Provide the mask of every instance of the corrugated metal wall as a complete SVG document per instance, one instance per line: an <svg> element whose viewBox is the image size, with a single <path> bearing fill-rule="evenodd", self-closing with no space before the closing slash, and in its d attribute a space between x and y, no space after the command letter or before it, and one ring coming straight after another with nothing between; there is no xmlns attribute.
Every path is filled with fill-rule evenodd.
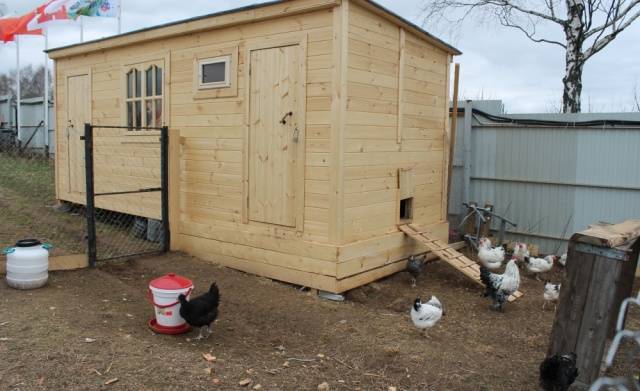
<svg viewBox="0 0 640 391"><path fill-rule="evenodd" d="M43 120L44 116L43 98L30 98L21 100L21 123L23 131L23 143L30 139L38 124ZM0 96L0 121L7 128L15 129L15 101L11 96L7 95L5 96ZM47 134L49 138L49 149L51 156L55 151L55 136L54 132L55 118L55 112L53 102L49 102L49 130ZM41 127L31 140L29 144L29 148L38 150L44 148L44 128Z"/></svg>
<svg viewBox="0 0 640 391"><path fill-rule="evenodd" d="M543 254L566 250L566 241L572 233L585 229L589 225L600 221L614 223L640 216L640 127L621 127L527 126L491 122L484 117L459 114L459 120L449 213L452 226L456 226L464 212L461 203L465 201L494 204L496 212L516 222L518 226L508 237L538 244ZM597 114L569 115L571 121L583 121L599 119ZM555 115L507 116L521 118L562 120L562 116ZM606 115L607 119L616 118L640 121L640 113L633 115ZM487 111L486 105L480 110ZM472 126L468 126L470 116Z"/></svg>

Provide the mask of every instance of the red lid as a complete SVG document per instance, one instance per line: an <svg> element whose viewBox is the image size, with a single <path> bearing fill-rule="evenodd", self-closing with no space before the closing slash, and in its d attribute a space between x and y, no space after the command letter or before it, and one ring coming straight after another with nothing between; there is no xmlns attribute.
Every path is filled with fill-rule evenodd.
<svg viewBox="0 0 640 391"><path fill-rule="evenodd" d="M166 275L155 279L150 282L150 286L157 289L168 290L176 290L189 288L193 286L192 281L184 277L177 275L174 273L170 273Z"/></svg>

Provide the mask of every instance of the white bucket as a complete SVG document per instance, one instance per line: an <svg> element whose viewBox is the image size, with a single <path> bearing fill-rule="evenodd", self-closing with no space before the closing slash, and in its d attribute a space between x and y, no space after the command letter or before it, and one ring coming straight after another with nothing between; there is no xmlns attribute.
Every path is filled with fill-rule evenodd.
<svg viewBox="0 0 640 391"><path fill-rule="evenodd" d="M50 245L41 243L34 239L26 239L18 242L15 247L4 250L7 256L6 271L6 280L8 285L13 288L26 290L39 288L47 284L48 278L48 272L49 262L48 258Z"/></svg>
<svg viewBox="0 0 640 391"><path fill-rule="evenodd" d="M185 324L185 320L180 315L180 303L177 297L181 294L184 294L188 299L193 288L192 286L185 288L173 290L166 290L155 288L150 285L150 298L154 306L157 324L162 327L175 328L183 326Z"/></svg>

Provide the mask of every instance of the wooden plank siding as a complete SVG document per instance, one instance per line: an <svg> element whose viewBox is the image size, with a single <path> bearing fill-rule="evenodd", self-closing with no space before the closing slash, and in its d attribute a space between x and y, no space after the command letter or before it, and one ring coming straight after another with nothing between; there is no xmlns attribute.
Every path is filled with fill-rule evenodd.
<svg viewBox="0 0 640 391"><path fill-rule="evenodd" d="M449 54L431 45L420 38L353 2L349 16L348 98L344 156L345 174L344 190L345 194L344 230L346 243L372 238L397 231L398 212L398 169L412 169L415 186L414 192L413 223L431 225L443 222L441 199L443 178L442 164L444 157L445 118Z"/></svg>
<svg viewBox="0 0 640 391"><path fill-rule="evenodd" d="M402 191L413 196L413 223L431 229L438 238L446 238L448 227L442 216L446 133L447 85L450 54L425 36L420 36L396 18L368 8L362 0L295 0L213 17L210 22L196 20L52 52L55 63L57 129L66 129L68 104L67 76L77 74L90 75L91 121L94 125L126 125L125 73L133 64L164 63L164 124L170 128L170 205L171 247L237 269L319 289L340 293L402 269L407 256L426 250L405 237L397 228L399 209L399 170L411 170L410 187ZM299 44L302 65L300 82L302 98L299 172L295 174L296 225L291 225L290 215L282 225L253 221L249 212L250 91L253 85L250 70L252 51ZM94 136L96 192L113 192L160 186L160 156L159 131L97 131ZM228 54L232 57L232 89L204 94L197 87L196 60ZM160 218L160 193L97 197L97 207L152 218ZM59 199L84 204L84 195L68 192L70 178L64 167L70 163L65 132L58 131L56 147L56 191Z"/></svg>

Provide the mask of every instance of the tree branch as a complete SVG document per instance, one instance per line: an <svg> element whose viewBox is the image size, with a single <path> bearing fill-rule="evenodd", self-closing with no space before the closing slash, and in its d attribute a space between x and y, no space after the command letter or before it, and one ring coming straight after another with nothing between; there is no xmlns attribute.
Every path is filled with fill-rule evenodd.
<svg viewBox="0 0 640 391"><path fill-rule="evenodd" d="M635 6L640 5L640 0L634 0L622 10L619 9L622 4L623 3L618 0L612 2L612 7L607 13L607 18L603 24L599 26L592 29L585 33L585 39L595 34L602 32L608 28L613 26L615 31L615 24L625 18L627 15ZM615 3L615 12L612 11ZM611 17L612 12L614 17Z"/></svg>
<svg viewBox="0 0 640 391"><path fill-rule="evenodd" d="M510 23L506 18L500 17L499 20L503 26L508 27L514 28L520 31L525 34L527 38L534 42L539 43L545 43L554 44L566 49L566 45L561 43L557 41L540 38L535 38L535 28L532 34L527 31L527 30L520 26Z"/></svg>
<svg viewBox="0 0 640 391"><path fill-rule="evenodd" d="M584 59L585 61L605 47L616 38L616 36L630 25L637 19L640 17L640 10L634 14L622 24L612 31L612 32L600 39L595 41L589 49L584 52Z"/></svg>
<svg viewBox="0 0 640 391"><path fill-rule="evenodd" d="M486 3L499 6L512 8L522 13L528 14L559 24L564 26L565 21L553 15L548 15L540 12L525 8L513 3L513 1L509 0L485 0Z"/></svg>

